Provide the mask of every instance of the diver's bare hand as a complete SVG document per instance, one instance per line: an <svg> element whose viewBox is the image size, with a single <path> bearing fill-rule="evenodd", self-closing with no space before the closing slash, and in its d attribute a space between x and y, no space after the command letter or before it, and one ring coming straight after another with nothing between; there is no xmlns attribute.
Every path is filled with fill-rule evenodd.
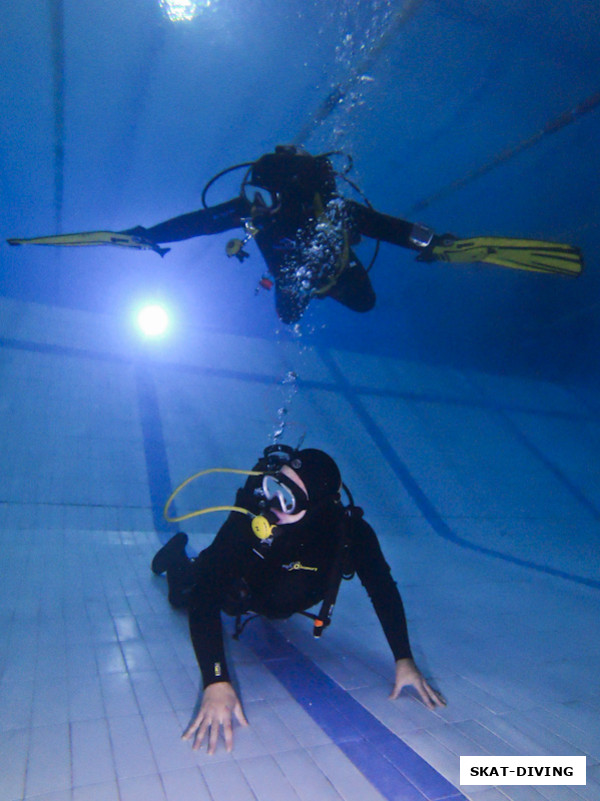
<svg viewBox="0 0 600 801"><path fill-rule="evenodd" d="M428 683L419 670L414 662L411 658L396 660L396 670L394 687L389 699L393 700L397 698L404 687L411 686L415 689L423 702L430 709L434 709L435 706L445 706L446 702L442 695L433 689Z"/></svg>
<svg viewBox="0 0 600 801"><path fill-rule="evenodd" d="M220 682L209 685L204 691L201 706L196 716L182 735L183 740L193 740L192 746L194 750L198 750L207 736L207 752L210 756L215 752L221 727L222 728L227 752L232 752L233 746L232 715L243 726L249 725L243 713L241 704L233 687L229 682Z"/></svg>

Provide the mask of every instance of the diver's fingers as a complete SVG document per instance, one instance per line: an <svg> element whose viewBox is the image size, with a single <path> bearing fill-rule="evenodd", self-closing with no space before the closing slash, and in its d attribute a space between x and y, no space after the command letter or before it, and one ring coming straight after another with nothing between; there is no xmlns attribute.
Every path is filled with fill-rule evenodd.
<svg viewBox="0 0 600 801"><path fill-rule="evenodd" d="M234 707L233 712L238 722L243 726L248 726L249 724L245 716L240 702L238 701Z"/></svg>
<svg viewBox="0 0 600 801"><path fill-rule="evenodd" d="M220 726L218 722L212 721L210 728L208 747L207 752L210 755L214 755L218 741ZM224 728L225 727L226 723L223 723Z"/></svg>
<svg viewBox="0 0 600 801"><path fill-rule="evenodd" d="M227 752L231 752L233 749L233 735L231 719L230 718L223 721L223 735L225 742Z"/></svg>
<svg viewBox="0 0 600 801"><path fill-rule="evenodd" d="M197 732L201 725L204 717L202 708L185 730L182 735L182 739L186 740L190 740L195 733Z"/></svg>

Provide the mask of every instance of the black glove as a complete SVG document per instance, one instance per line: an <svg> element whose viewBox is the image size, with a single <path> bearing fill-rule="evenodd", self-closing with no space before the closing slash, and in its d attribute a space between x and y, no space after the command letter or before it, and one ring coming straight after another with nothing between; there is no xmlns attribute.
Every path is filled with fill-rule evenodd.
<svg viewBox="0 0 600 801"><path fill-rule="evenodd" d="M153 242L148 235L147 229L142 226L136 226L136 227L119 232L126 235L138 237L143 240L149 242Z"/></svg>
<svg viewBox="0 0 600 801"><path fill-rule="evenodd" d="M441 247L449 245L456 241L459 238L454 235L449 233L446 233L442 235L434 235L429 245L422 250L417 257L416 261L427 262L432 262L437 260L437 258L433 251L437 247Z"/></svg>

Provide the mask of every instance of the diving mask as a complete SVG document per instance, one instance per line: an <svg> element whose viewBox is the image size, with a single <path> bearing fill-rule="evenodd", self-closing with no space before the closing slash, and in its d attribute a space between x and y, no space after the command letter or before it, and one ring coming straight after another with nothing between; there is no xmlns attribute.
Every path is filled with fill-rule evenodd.
<svg viewBox="0 0 600 801"><path fill-rule="evenodd" d="M276 474L267 474L263 477L262 486L262 493L267 500L276 502L283 513L288 514L293 514L305 510L307 506L307 497L300 487L290 479L280 472Z"/></svg>
<svg viewBox="0 0 600 801"><path fill-rule="evenodd" d="M281 206L281 200L279 194L264 187L246 182L242 183L242 193L245 198L252 207L254 214L272 214L278 211Z"/></svg>

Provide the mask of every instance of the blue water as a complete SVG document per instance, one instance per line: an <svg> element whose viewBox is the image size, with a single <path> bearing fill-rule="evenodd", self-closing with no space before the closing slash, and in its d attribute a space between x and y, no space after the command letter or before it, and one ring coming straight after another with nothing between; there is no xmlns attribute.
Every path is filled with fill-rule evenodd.
<svg viewBox="0 0 600 801"><path fill-rule="evenodd" d="M599 240L600 14L595 4L562 0L215 0L190 23L169 22L156 0L26 1L3 10L0 58L2 125L0 129L0 621L0 795L13 799L80 797L169 801L322 798L326 801L457 797L459 754L587 754L589 783L559 797L592 801L600 791L598 664L599 376ZM314 644L301 618L262 629L232 648L252 729L236 732L236 756L194 757L177 740L197 696L197 671L184 622L167 607L164 583L148 574L151 555L171 531L161 507L175 485L197 470L213 466L248 467L266 443L279 436L294 444L306 434L306 445L328 449L379 536L407 606L411 639L418 663L450 700L447 709L432 714L407 696L389 705L390 653L358 581L343 587L331 632ZM491 267L421 264L406 250L383 244L371 276L378 298L374 311L361 316L327 299L313 302L298 328L286 328L276 319L272 293L254 291L265 267L252 242L244 265L224 255L230 234L175 243L167 256L109 248L9 248L4 238L153 224L200 207L203 186L219 170L299 139L312 153L341 148L355 160L351 176L377 209L462 236L513 236L569 242L583 249L587 269L578 280ZM162 340L142 341L133 313L148 300L163 302L171 314L171 330ZM232 485L205 483L178 497L179 511L232 500ZM195 519L188 530L195 550L209 543L219 522L215 516ZM559 792L476 790L467 797L554 800ZM209 202L225 201L239 190L239 173L212 187ZM364 242L359 253L368 263L373 243ZM334 94L343 101L322 113Z"/></svg>
<svg viewBox="0 0 600 801"><path fill-rule="evenodd" d="M278 143L292 141L311 120L333 88L353 82L343 102L310 135L304 144L315 152L339 146L352 154L356 167L352 175L378 210L411 218L410 210L529 138L598 91L598 11L587 3L418 2L390 40L384 38L404 4L371 0L327 3L217 0L191 23L170 24L153 2L107 2L91 8L54 1L41 12L32 5L11 6L3 22L2 81L5 115L0 142L0 188L3 200L2 236L149 225L198 207L203 184L220 168L256 157ZM420 210L416 218L441 232L546 238L578 244L586 253L587 273L577 281L490 268L417 265L411 253L385 245L371 275L379 298L375 312L360 317L329 301L313 304L304 326L320 343L508 373L569 374L586 381L597 374L598 128L598 107L483 175ZM9 296L121 315L145 293L170 303L182 325L200 324L221 330L273 338L278 327L269 295L253 296L264 267L256 250L242 267L224 257L226 236L177 244L162 262L155 254L108 251L48 252L2 249L0 292ZM237 190L237 175L213 187L212 200L226 199ZM366 72L359 69L369 52L376 53Z"/></svg>

